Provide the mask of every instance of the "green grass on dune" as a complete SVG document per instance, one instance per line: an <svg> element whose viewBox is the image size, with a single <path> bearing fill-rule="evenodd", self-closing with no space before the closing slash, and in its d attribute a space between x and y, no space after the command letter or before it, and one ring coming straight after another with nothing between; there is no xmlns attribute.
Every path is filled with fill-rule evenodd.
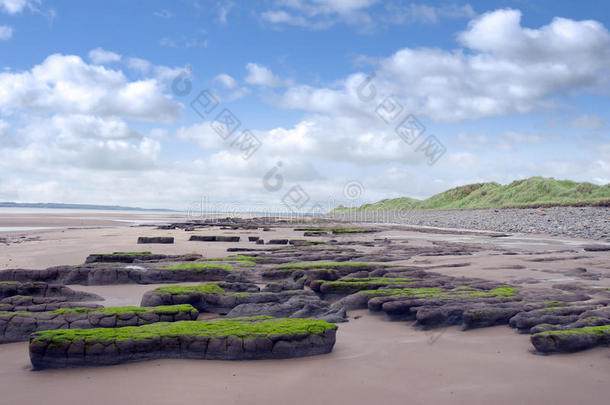
<svg viewBox="0 0 610 405"><path fill-rule="evenodd" d="M428 209L460 209L555 206L610 204L610 184L601 186L586 182L581 183L568 180L556 180L552 178L532 177L527 179L514 181L506 186L493 182L471 184L454 188L435 195L425 200L418 200L406 197L382 200L375 203L365 204L359 207L350 208L342 206L336 208L330 213L343 213L353 211L413 210Z"/></svg>
<svg viewBox="0 0 610 405"><path fill-rule="evenodd" d="M334 324L319 320L294 318L290 319L275 319L268 317L254 317L247 318L224 319L204 322L194 321L183 321L167 323L159 323L135 327L83 329L65 329L37 332L31 335L29 343L46 342L57 343L70 342L81 339L86 342L107 342L171 337L186 336L196 337L200 336L213 338L218 337L236 336L245 339L275 335L292 335L315 334L338 328Z"/></svg>

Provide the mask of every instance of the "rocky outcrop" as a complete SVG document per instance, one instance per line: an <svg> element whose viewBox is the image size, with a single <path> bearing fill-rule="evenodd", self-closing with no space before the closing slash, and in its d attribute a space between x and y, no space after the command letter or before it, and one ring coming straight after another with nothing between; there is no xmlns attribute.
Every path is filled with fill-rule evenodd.
<svg viewBox="0 0 610 405"><path fill-rule="evenodd" d="M287 245L288 243L288 239L271 239L266 243L268 244L283 245Z"/></svg>
<svg viewBox="0 0 610 405"><path fill-rule="evenodd" d="M555 324L562 325L569 324L578 320L580 315L585 312L597 309L597 306L591 305L587 306L565 306L536 309L531 311L520 312L511 318L509 322L510 326L517 329L522 333L529 333L531 328L541 324Z"/></svg>
<svg viewBox="0 0 610 405"><path fill-rule="evenodd" d="M111 307L94 310L85 308L67 309L62 309L50 312L29 313L25 312L0 312L0 343L26 341L32 332L60 329L76 329L109 328L144 325L157 322L172 322L186 320L195 320L198 315L197 310L188 304L179 306L161 306L153 308L127 307Z"/></svg>
<svg viewBox="0 0 610 405"><path fill-rule="evenodd" d="M77 291L65 286L36 281L32 282L4 281L0 283L0 299L16 296L47 297L62 297L71 301L102 301L103 298L95 294L81 291Z"/></svg>
<svg viewBox="0 0 610 405"><path fill-rule="evenodd" d="M86 259L85 264L92 263L113 263L115 262L126 263L155 262L164 261L193 261L202 258L202 256L198 254L176 255L154 254L148 251L144 251L142 252L124 252L102 253L90 254Z"/></svg>
<svg viewBox="0 0 610 405"><path fill-rule="evenodd" d="M81 302L75 302L69 301L69 298L63 297L38 297L17 295L9 297L0 300L0 311L40 312L51 311L63 308L89 308L94 309L101 308L103 305Z"/></svg>
<svg viewBox="0 0 610 405"><path fill-rule="evenodd" d="M267 319L258 317L253 319L227 319L205 322L195 322L189 321L170 323L159 323L152 325L114 329L100 334L100 329L39 332L31 336L29 346L30 358L34 369L106 365L165 358L178 358L220 360L240 360L283 359L323 354L331 352L335 342L336 325L324 321L303 319Z"/></svg>
<svg viewBox="0 0 610 405"><path fill-rule="evenodd" d="M604 326L586 327L560 331L548 331L534 334L530 337L532 343L538 353L573 352L587 349L602 345L610 345L610 325Z"/></svg>
<svg viewBox="0 0 610 405"><path fill-rule="evenodd" d="M237 270L231 270L230 266L211 263L191 262L192 266L187 264L178 266L168 265L161 266L142 263L142 265L124 265L116 263L100 263L96 262L78 266L61 266L53 267L43 270L33 270L17 269L0 271L0 280L13 280L17 281L34 280L63 284L100 285L119 284L141 284L214 281L241 281L243 274ZM0 282L0 295L2 286Z"/></svg>
<svg viewBox="0 0 610 405"><path fill-rule="evenodd" d="M139 244L173 244L174 242L174 238L172 237L138 237L137 242Z"/></svg>
<svg viewBox="0 0 610 405"><path fill-rule="evenodd" d="M238 305L227 314L227 318L235 318L247 316L264 315L289 318L309 318L322 319L331 322L347 322L347 318L345 308L339 308L331 309L329 303L314 295L301 294L293 297L284 302L247 303Z"/></svg>
<svg viewBox="0 0 610 405"><path fill-rule="evenodd" d="M238 285L218 283L219 284L208 284L197 286L175 286L161 287L145 293L141 302L142 306L189 304L196 308L201 312L227 314L234 308L243 304L282 303L293 297L311 296L316 294L304 290L286 291L275 293L258 291L258 287L250 288L246 291L235 291L243 289ZM253 315L265 315L265 313L256 313Z"/></svg>
<svg viewBox="0 0 610 405"><path fill-rule="evenodd" d="M212 241L219 242L239 242L241 237L237 236L208 236L196 235L192 235L189 239L189 241L195 241L214 242Z"/></svg>

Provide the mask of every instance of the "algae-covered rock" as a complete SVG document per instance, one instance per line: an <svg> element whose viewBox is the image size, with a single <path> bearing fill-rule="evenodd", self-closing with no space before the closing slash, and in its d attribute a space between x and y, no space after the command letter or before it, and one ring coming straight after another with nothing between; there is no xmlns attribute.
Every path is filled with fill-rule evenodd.
<svg viewBox="0 0 610 405"><path fill-rule="evenodd" d="M170 323L160 323L142 326L111 329L87 329L61 330L38 332L30 337L30 358L35 369L86 366L96 366L163 358L179 358L225 360L281 359L322 354L330 352L335 344L336 325L321 320L305 319L277 319L266 317L226 319L205 322L185 321Z"/></svg>
<svg viewBox="0 0 610 405"><path fill-rule="evenodd" d="M199 314L197 310L189 305L180 305L178 306L160 306L153 308L131 307L111 307L98 309L80 308L61 309L49 312L38 312L34 313L20 312L0 312L0 343L23 341L27 340L30 334L37 331L60 329L75 329L108 328L143 325L163 320L170 322L189 320L195 320Z"/></svg>
<svg viewBox="0 0 610 405"><path fill-rule="evenodd" d="M600 345L606 345L610 344L610 325L604 326L588 327L566 330L561 330L549 331L533 334L531 337L531 341L537 352L542 353L565 352L573 352L588 349Z"/></svg>

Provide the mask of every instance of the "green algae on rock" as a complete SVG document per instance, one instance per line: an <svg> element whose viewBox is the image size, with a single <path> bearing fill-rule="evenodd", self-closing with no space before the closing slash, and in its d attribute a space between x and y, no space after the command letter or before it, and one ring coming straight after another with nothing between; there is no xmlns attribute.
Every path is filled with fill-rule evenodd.
<svg viewBox="0 0 610 405"><path fill-rule="evenodd" d="M163 358L182 358L224 360L279 359L330 353L334 345L337 325L323 321L310 319L276 319L268 317L253 317L216 320L207 322L187 321L112 329L60 330L37 332L31 336L29 347L31 361L34 368L51 368L106 365Z"/></svg>
<svg viewBox="0 0 610 405"><path fill-rule="evenodd" d="M533 334L531 337L531 341L537 352L542 353L565 352L571 352L589 349L601 345L610 345L610 325L594 326L564 330L551 330Z"/></svg>
<svg viewBox="0 0 610 405"><path fill-rule="evenodd" d="M171 322L187 320L195 320L200 313L191 305L175 305L173 306L159 306L152 308L135 307L131 306L123 307L112 307L96 309L86 308L64 308L48 312L0 312L0 343L14 342L27 340L29 335L34 332L58 329L78 329L103 328L112 328L144 325L157 322Z"/></svg>

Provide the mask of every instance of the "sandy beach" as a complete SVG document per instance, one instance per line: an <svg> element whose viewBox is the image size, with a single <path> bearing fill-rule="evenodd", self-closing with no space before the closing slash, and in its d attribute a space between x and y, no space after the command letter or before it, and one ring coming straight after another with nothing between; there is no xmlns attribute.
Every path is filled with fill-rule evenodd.
<svg viewBox="0 0 610 405"><path fill-rule="evenodd" d="M0 387L4 402L17 404L62 403L175 404L194 403L309 404L313 403L454 404L537 404L551 402L557 404L596 403L610 394L610 348L598 348L574 354L543 356L533 354L528 335L519 335L507 325L461 332L457 326L422 332L406 322L389 322L382 316L359 310L349 312L349 322L340 324L335 347L331 354L299 359L235 362L180 360L163 360L97 368L31 371L26 343L0 344ZM550 286L559 282L574 281L597 287L610 287L608 252L585 252L581 249L592 241L555 238L544 235L514 235L500 239L476 234L462 235L422 233L389 226L373 236L416 246L431 246L435 243L476 244L484 248L470 256L415 256L402 263L433 268L438 273L509 282L528 288ZM255 235L265 238L297 238L303 235L289 228L275 228L267 233L260 230L213 230L214 234L243 236L240 243L200 243L187 241L191 233L178 229L164 230L113 222L124 218L109 214L92 228L70 229L65 217L46 214L38 220L0 217L0 226L21 226L26 222L34 226L60 225L62 229L1 233L8 243L0 245L0 268L26 268L39 269L62 264L81 264L89 253L147 250L171 254L199 253L209 257L228 256L227 247L253 247L244 236ZM104 286L71 286L78 290L94 292L105 298L104 305L138 305L143 294L156 285L108 285ZM142 236L175 236L175 245L137 245L136 238ZM586 267L588 273L601 275L596 279L581 279L569 272L578 267ZM371 239L370 235L343 236L352 241ZM505 255L508 250L517 254Z"/></svg>

